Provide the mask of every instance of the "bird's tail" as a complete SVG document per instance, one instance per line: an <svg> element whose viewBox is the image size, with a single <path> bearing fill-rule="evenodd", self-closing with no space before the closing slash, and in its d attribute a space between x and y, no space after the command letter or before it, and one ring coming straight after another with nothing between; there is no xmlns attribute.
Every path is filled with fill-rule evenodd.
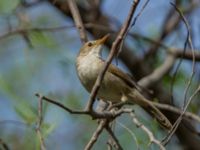
<svg viewBox="0 0 200 150"><path fill-rule="evenodd" d="M160 125L168 130L170 130L172 128L172 124L170 122L163 113L152 104L151 101L148 100L142 95L137 91L135 89L129 96L132 102L140 106L146 111L154 117L155 117L157 121L158 121Z"/></svg>

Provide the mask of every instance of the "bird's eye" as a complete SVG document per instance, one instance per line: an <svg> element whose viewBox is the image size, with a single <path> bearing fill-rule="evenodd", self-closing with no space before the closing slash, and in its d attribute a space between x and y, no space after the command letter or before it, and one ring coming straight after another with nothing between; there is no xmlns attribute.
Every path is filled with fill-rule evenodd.
<svg viewBox="0 0 200 150"><path fill-rule="evenodd" d="M89 48L90 47L93 45L90 41L88 44Z"/></svg>

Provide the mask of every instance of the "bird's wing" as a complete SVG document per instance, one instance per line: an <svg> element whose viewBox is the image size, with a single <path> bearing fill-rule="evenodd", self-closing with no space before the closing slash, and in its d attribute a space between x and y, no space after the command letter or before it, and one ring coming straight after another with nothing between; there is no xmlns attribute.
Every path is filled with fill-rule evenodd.
<svg viewBox="0 0 200 150"><path fill-rule="evenodd" d="M130 76L122 71L118 68L112 64L111 63L108 69L108 73L109 72L115 75L121 79L131 87L133 87L137 88L137 84L132 80Z"/></svg>

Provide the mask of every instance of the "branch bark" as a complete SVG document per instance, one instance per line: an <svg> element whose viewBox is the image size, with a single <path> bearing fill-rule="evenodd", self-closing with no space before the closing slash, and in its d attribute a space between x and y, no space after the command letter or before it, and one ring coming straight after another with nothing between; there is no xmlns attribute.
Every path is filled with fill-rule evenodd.
<svg viewBox="0 0 200 150"><path fill-rule="evenodd" d="M75 2L75 0L67 0L68 4L72 14L73 18L75 22L76 28L78 29L80 36L80 38L82 42L83 43L87 42L87 37L86 33L81 17L77 6Z"/></svg>

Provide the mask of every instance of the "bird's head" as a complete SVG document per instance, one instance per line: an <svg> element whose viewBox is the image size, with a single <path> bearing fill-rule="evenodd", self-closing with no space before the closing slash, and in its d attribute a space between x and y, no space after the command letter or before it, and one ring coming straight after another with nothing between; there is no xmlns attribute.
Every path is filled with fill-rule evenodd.
<svg viewBox="0 0 200 150"><path fill-rule="evenodd" d="M108 39L109 35L108 33L107 35L106 35L103 37L97 40L91 41L86 42L81 48L79 54L80 55L85 56L89 54L91 54L100 55L101 49L106 40Z"/></svg>

